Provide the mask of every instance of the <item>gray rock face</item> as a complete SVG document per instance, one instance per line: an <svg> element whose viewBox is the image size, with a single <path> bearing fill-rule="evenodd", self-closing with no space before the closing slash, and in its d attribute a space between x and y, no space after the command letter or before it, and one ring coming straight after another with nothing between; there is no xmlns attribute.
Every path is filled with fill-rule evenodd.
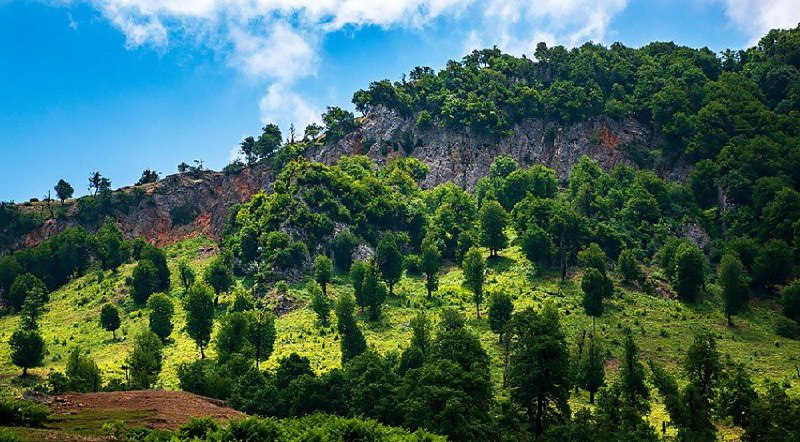
<svg viewBox="0 0 800 442"><path fill-rule="evenodd" d="M207 171L195 176L188 174L176 174L168 176L156 183L140 186L146 195L134 206L125 211L117 211L112 215L127 238L143 237L153 244L164 246L201 233L215 239L221 239L225 224L232 206L247 201L258 191L271 192L274 179L272 171L267 165L256 165L228 175L222 173ZM78 226L76 206L72 206L64 218L49 220L25 237L22 245L26 247L34 246L68 227ZM127 192L133 188L127 187L115 192Z"/></svg>
<svg viewBox="0 0 800 442"><path fill-rule="evenodd" d="M404 117L384 107L376 107L370 111L357 131L337 142L311 148L307 153L309 159L330 164L336 163L341 155L366 154L380 165L397 155L411 155L429 166L429 172L423 186L429 188L449 181L471 190L479 178L487 175L492 162L498 155L509 154L521 165L543 164L555 170L560 179L566 179L575 163L584 155L592 157L608 170L619 164L635 164L626 152L626 146L653 147L658 141L646 126L631 118L619 120L603 117L565 127L538 119L529 119L513 127L511 135L498 138L473 133L467 129L456 131L434 125L424 128L416 127L414 116ZM127 237L141 236L156 245L163 246L200 233L219 240L232 205L247 201L258 191L271 191L275 176L268 165L256 165L228 175L207 171L196 177L186 174L171 175L156 183L142 186L147 195L140 203L126 211L113 214L117 222ZM24 238L21 245L32 246L70 226L77 225L73 207L64 219L50 220Z"/></svg>
<svg viewBox="0 0 800 442"><path fill-rule="evenodd" d="M573 165L584 155L592 157L608 170L619 164L635 164L625 152L625 146L637 146L652 147L656 142L653 133L644 125L632 118L619 120L603 117L565 127L538 119L529 119L513 127L511 136L496 138L472 133L467 130L458 132L433 125L427 128L416 127L414 117L405 118L393 111L383 107L376 107L369 112L359 130L334 144L325 145L308 152L310 159L332 164L343 154L365 154L380 164L395 155L408 154L427 164L430 170L424 185L430 187L450 181L469 189L473 188L478 179L486 175L494 158L508 153L521 165L543 164L555 170L560 179L566 179Z"/></svg>

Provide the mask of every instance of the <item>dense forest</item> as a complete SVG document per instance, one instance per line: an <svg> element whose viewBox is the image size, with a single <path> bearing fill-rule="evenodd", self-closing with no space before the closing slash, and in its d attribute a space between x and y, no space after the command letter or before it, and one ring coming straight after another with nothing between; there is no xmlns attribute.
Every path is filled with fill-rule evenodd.
<svg viewBox="0 0 800 442"><path fill-rule="evenodd" d="M714 441L723 429L746 441L787 441L800 439L798 378L744 353L752 329L766 325L767 347L796 349L800 334L800 29L770 31L754 48L720 53L655 42L639 49L588 43L576 48L538 46L532 58L511 56L494 49L473 52L438 72L421 66L398 82L379 81L354 94L353 103L364 117L333 107L322 116L324 126L312 125L286 141L275 124L240 143L245 161L230 164L225 174L264 162L276 173L271 192L261 192L232 209L217 254L205 260L177 260L142 239L127 239L109 216L148 196L142 190L115 193L94 174L98 192L78 200L83 221L37 245L0 256L0 288L5 314L17 321L7 340L11 362L23 372L45 366L47 346L67 346L43 337L41 322L52 297L90 279L119 281L117 291L94 301L95 319L115 343L125 318L146 315L146 327L126 335L125 377L104 375L88 349L74 346L52 371L31 383L47 392L147 389L159 385L166 353L180 335L197 346L196 355L175 365L180 389L226 401L233 408L268 419L238 422L225 429L201 420L176 433L143 432L130 438L240 440L263 437L346 439L336 428L357 428L369 441L396 438L470 440ZM499 139L530 117L567 125L601 116L638 119L658 134L658 147L623 146L636 167L621 164L607 171L590 157L582 157L564 181L545 165L520 166L510 155L498 156L472 192L450 183L422 188L429 166L400 149L379 164L361 155L341 156L336 164L313 163L303 155L308 146L332 145L352 134L377 105L414 120L418 126L470 131ZM41 220L13 203L0 206L2 248L36 228ZM293 309L303 309L311 320L286 338L280 324ZM669 340L681 353L643 352L646 341ZM312 365L316 352L327 352L326 343L335 345L338 361ZM685 180L667 181L664 172L680 164L691 165ZM689 336L675 336L666 322L685 322L696 321ZM657 300L670 316L655 322L650 300ZM402 339L392 335L391 346L374 344L402 327ZM798 370L796 351L782 363ZM286 355L279 347L288 342L299 345ZM159 179L144 173L140 186ZM305 431L302 422L329 430ZM654 424L655 409L665 416Z"/></svg>

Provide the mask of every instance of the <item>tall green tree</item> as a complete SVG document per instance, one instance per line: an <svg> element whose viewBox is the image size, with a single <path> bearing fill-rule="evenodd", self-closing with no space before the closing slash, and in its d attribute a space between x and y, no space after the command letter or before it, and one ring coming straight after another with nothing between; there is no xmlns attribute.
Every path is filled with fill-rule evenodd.
<svg viewBox="0 0 800 442"><path fill-rule="evenodd" d="M439 276L438 274L442 265L442 259L441 254L433 236L427 234L422 243L420 257L422 270L425 276L427 296L430 298L433 292L438 289Z"/></svg>
<svg viewBox="0 0 800 442"><path fill-rule="evenodd" d="M183 260L179 262L178 273L179 277L184 293L188 291L190 287L194 284L196 278L196 274L187 261Z"/></svg>
<svg viewBox="0 0 800 442"><path fill-rule="evenodd" d="M352 283L355 297L355 303L363 310L367 305L367 301L363 289L363 283L369 266L366 262L358 261L353 263L350 269L350 279Z"/></svg>
<svg viewBox="0 0 800 442"><path fill-rule="evenodd" d="M513 303L510 296L504 292L495 292L490 297L489 309L488 313L490 329L499 335L500 342L502 342L506 326L513 314Z"/></svg>
<svg viewBox="0 0 800 442"><path fill-rule="evenodd" d="M196 343L200 351L202 359L205 359L204 350L210 342L213 327L215 311L214 308L214 293L212 288L206 284L201 282L196 282L189 290L184 300L184 309L186 312L186 320L185 331Z"/></svg>
<svg viewBox="0 0 800 442"><path fill-rule="evenodd" d="M11 360L13 364L23 369L22 376L27 376L28 369L31 368L43 366L46 349L45 343L38 329L34 328L17 328L11 335L8 342L11 350Z"/></svg>
<svg viewBox="0 0 800 442"><path fill-rule="evenodd" d="M599 246L598 244L593 242L586 248L578 252L578 260L584 269L588 269L593 268L600 272L602 275L606 275L607 271L606 263L607 259L606 255Z"/></svg>
<svg viewBox="0 0 800 442"><path fill-rule="evenodd" d="M128 244L125 240L122 232L113 220L108 219L97 232L95 236L96 246L96 253L104 269L116 269L121 265L129 260L130 256L130 249Z"/></svg>
<svg viewBox="0 0 800 442"><path fill-rule="evenodd" d="M80 393L99 392L102 385L102 378L100 369L91 357L79 347L75 347L68 356L65 370L65 374L69 382L68 390Z"/></svg>
<svg viewBox="0 0 800 442"><path fill-rule="evenodd" d="M795 280L784 287L781 301L783 308L783 312L785 316L799 323L800 323L800 280Z"/></svg>
<svg viewBox="0 0 800 442"><path fill-rule="evenodd" d="M215 338L215 348L220 362L226 362L230 360L232 356L237 354L243 356L249 360L253 357L253 349L249 342L250 316L243 312L231 312L222 316L218 322L218 328Z"/></svg>
<svg viewBox="0 0 800 442"><path fill-rule="evenodd" d="M374 321L380 319L381 308L386 298L387 291L386 287L379 277L379 269L373 260L368 266L361 287L362 296L364 297L366 306L368 308L370 320Z"/></svg>
<svg viewBox="0 0 800 442"><path fill-rule="evenodd" d="M481 244L489 249L491 256L496 256L498 251L506 247L508 242L508 238L505 232L508 220L508 215L500 203L494 200L490 200L483 203L479 216Z"/></svg>
<svg viewBox="0 0 800 442"><path fill-rule="evenodd" d="M158 280L158 271L153 263L149 260L141 260L134 269L131 279L131 294L135 303L141 305L145 304L150 296L158 290L159 283Z"/></svg>
<svg viewBox="0 0 800 442"><path fill-rule="evenodd" d="M463 285L473 293L473 298L476 308L476 315L480 320L480 306L483 301L484 288L484 284L486 276L486 263L480 249L473 247L465 255L462 263L462 267L464 274L464 280Z"/></svg>
<svg viewBox="0 0 800 442"><path fill-rule="evenodd" d="M163 358L163 346L159 337L151 331L147 330L143 330L136 335L133 340L133 346L126 359L126 364L129 371L129 380L131 389L149 389L153 387L157 380L162 368Z"/></svg>
<svg viewBox="0 0 800 442"><path fill-rule="evenodd" d="M279 127L275 124L270 123L262 128L262 132L255 144L254 149L254 153L260 158L266 158L273 154L282 145L282 135Z"/></svg>
<svg viewBox="0 0 800 442"><path fill-rule="evenodd" d="M732 316L741 313L746 306L749 298L749 286L747 277L742 263L736 255L732 254L726 254L722 257L718 270L718 280L721 287L724 303L724 308L729 326L733 326Z"/></svg>
<svg viewBox="0 0 800 442"><path fill-rule="evenodd" d="M321 287L323 292L327 297L327 285L331 280L333 269L332 261L326 255L319 254L315 259L313 266L313 271L315 280Z"/></svg>
<svg viewBox="0 0 800 442"><path fill-rule="evenodd" d="M67 182L63 179L60 179L54 187L56 194L60 201L62 206L63 206L66 199L72 198L74 191L73 187Z"/></svg>
<svg viewBox="0 0 800 442"><path fill-rule="evenodd" d="M119 310L113 304L107 303L102 307L100 315L100 321L101 327L107 331L112 331L112 338L116 341L116 330L118 330L121 324L121 322L119 314Z"/></svg>
<svg viewBox="0 0 800 442"><path fill-rule="evenodd" d="M516 314L512 320L512 339L508 381L512 400L524 410L529 424L534 434L541 435L547 427L566 422L570 416L570 408L568 403L570 386L569 377L570 370L569 357L565 336L561 327L558 311L552 303L546 303L541 312L537 312L530 308Z"/></svg>
<svg viewBox="0 0 800 442"><path fill-rule="evenodd" d="M333 307L333 301L327 297L319 285L316 281L312 281L307 284L307 290L311 297L311 307L317 316L319 322L323 327L327 327L330 323L330 312Z"/></svg>
<svg viewBox="0 0 800 442"><path fill-rule="evenodd" d="M698 295L704 283L705 275L705 258L699 248L693 244L684 241L676 250L674 260L674 277L675 287L679 298L692 303Z"/></svg>
<svg viewBox="0 0 800 442"><path fill-rule="evenodd" d="M389 295L393 295L393 286L400 280L403 270L403 256L400 250L400 240L395 233L390 232L385 234L377 246L375 259L381 275L388 285Z"/></svg>
<svg viewBox="0 0 800 442"><path fill-rule="evenodd" d="M353 299L346 295L342 295L336 305L337 329L341 337L340 342L343 364L359 355L366 350L366 341L360 329L357 324L354 314L355 303Z"/></svg>
<svg viewBox="0 0 800 442"><path fill-rule="evenodd" d="M221 258L217 257L208 266L204 274L204 281L213 288L215 295L214 304L216 305L218 302L219 295L230 290L234 283L234 277L230 266L224 262Z"/></svg>
<svg viewBox="0 0 800 442"><path fill-rule="evenodd" d="M623 281L627 283L637 283L641 282L644 276L641 266L639 264L634 251L630 249L625 249L620 253L617 264L617 269Z"/></svg>
<svg viewBox="0 0 800 442"><path fill-rule="evenodd" d="M538 266L544 268L549 266L551 261L553 245L549 234L542 228L536 225L529 226L521 235L519 239L521 248L526 258Z"/></svg>
<svg viewBox="0 0 800 442"><path fill-rule="evenodd" d="M589 392L590 398L590 404L594 404L595 400L595 394L605 383L605 357L602 346L597 340L595 334L592 334L588 347L582 358L579 362L579 383L582 388Z"/></svg>
<svg viewBox="0 0 800 442"><path fill-rule="evenodd" d="M576 247L579 242L583 232L584 226L584 220L574 209L565 204L560 204L555 206L555 210L550 221L550 231L555 246L558 250L562 282L566 280L566 275L568 264L574 257Z"/></svg>
<svg viewBox="0 0 800 442"><path fill-rule="evenodd" d="M275 318L271 313L262 310L258 310L251 313L248 335L249 342L253 349L257 370L261 361L267 361L273 352L276 337Z"/></svg>
<svg viewBox="0 0 800 442"><path fill-rule="evenodd" d="M167 295L161 294L153 294L147 301L147 307L149 311L149 329L159 337L162 342L166 342L172 332L174 327L173 323L174 309L173 302Z"/></svg>
<svg viewBox="0 0 800 442"><path fill-rule="evenodd" d="M613 283L609 278L594 267L590 267L584 271L581 283L581 288L584 294L582 304L587 315L592 316L593 325L595 318L602 316L603 310L603 300L609 297L613 294Z"/></svg>
<svg viewBox="0 0 800 442"><path fill-rule="evenodd" d="M358 241L355 235L348 230L345 230L336 235L331 243L331 249L336 266L339 270L346 271L350 268L353 262L352 254L358 244Z"/></svg>
<svg viewBox="0 0 800 442"><path fill-rule="evenodd" d="M170 286L170 272L168 267L166 254L163 250L151 245L145 243L140 252L139 260L142 261L146 260L152 262L156 270L157 280L157 284L154 292L166 292Z"/></svg>
<svg viewBox="0 0 800 442"><path fill-rule="evenodd" d="M17 311L21 310L27 298L31 296L37 296L46 302L48 293L47 286L37 277L30 273L25 273L15 278L6 296L6 300L11 308Z"/></svg>

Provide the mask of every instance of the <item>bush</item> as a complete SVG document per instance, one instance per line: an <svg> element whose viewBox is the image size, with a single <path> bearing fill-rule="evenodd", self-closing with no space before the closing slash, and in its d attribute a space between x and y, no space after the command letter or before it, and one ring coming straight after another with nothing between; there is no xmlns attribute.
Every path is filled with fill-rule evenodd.
<svg viewBox="0 0 800 442"><path fill-rule="evenodd" d="M411 274L418 275L422 273L422 263L419 255L410 254L406 256L403 261L403 266L407 272Z"/></svg>
<svg viewBox="0 0 800 442"><path fill-rule="evenodd" d="M0 442L20 442L21 440L16 434L7 429L1 428L0 429Z"/></svg>
<svg viewBox="0 0 800 442"><path fill-rule="evenodd" d="M102 384L101 373L96 363L78 347L73 349L68 358L66 368L66 378L68 379L67 390L84 393L89 392L98 392Z"/></svg>
<svg viewBox="0 0 800 442"><path fill-rule="evenodd" d="M792 320L785 317L779 317L776 322L774 328L776 334L784 338L796 340L800 339L800 325Z"/></svg>
<svg viewBox="0 0 800 442"><path fill-rule="evenodd" d="M5 400L0 400L0 425L34 427L39 426L46 420L50 413L50 409L43 405L37 404L27 401Z"/></svg>
<svg viewBox="0 0 800 442"><path fill-rule="evenodd" d="M338 234L333 240L330 247L333 254L336 267L341 270L345 271L349 269L353 261L352 254L358 242L356 237L348 229Z"/></svg>
<svg viewBox="0 0 800 442"><path fill-rule="evenodd" d="M201 417L197 418L192 418L185 424L181 426L178 430L181 440L195 440L193 439L203 440L211 433L215 432L219 429L219 425L212 419L208 417Z"/></svg>

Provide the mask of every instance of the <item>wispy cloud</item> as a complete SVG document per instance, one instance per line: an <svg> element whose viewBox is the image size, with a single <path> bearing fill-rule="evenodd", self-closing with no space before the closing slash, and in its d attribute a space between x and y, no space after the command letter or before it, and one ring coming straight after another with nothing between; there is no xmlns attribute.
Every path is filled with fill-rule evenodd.
<svg viewBox="0 0 800 442"><path fill-rule="evenodd" d="M796 0L723 0L726 6L726 14L737 27L750 38L748 45L756 44L759 39L771 29L780 28L794 28L800 21L800 3Z"/></svg>

